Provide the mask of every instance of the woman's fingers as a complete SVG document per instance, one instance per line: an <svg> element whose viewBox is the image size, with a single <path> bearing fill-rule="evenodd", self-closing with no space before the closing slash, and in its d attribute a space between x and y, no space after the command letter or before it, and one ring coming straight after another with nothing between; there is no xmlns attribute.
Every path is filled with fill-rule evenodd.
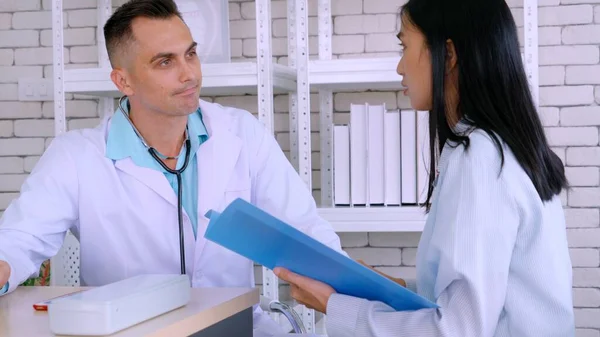
<svg viewBox="0 0 600 337"><path fill-rule="evenodd" d="M284 268L275 268L274 273L281 279L288 282L290 285L290 294L295 300L309 308L325 313L328 301L330 297L335 291L333 288L326 284L294 273Z"/></svg>

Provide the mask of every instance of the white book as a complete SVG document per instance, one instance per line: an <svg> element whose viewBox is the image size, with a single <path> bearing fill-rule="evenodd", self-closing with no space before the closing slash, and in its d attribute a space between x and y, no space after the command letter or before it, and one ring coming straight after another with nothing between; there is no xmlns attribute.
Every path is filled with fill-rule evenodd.
<svg viewBox="0 0 600 337"><path fill-rule="evenodd" d="M429 177L428 173L430 168L429 133L429 111L418 111L417 114L417 183L418 203L425 203L427 198Z"/></svg>
<svg viewBox="0 0 600 337"><path fill-rule="evenodd" d="M384 120L384 165L385 205L392 206L397 206L401 204L401 139L400 118L400 114L399 110L385 111Z"/></svg>
<svg viewBox="0 0 600 337"><path fill-rule="evenodd" d="M401 177L402 199L402 204L416 204L417 200L417 171L416 154L417 150L416 137L416 112L413 110L404 110L400 112L401 118L401 162L402 170Z"/></svg>
<svg viewBox="0 0 600 337"><path fill-rule="evenodd" d="M350 157L351 163L350 167L351 187L351 205L367 205L367 146L367 104L351 104L350 115Z"/></svg>
<svg viewBox="0 0 600 337"><path fill-rule="evenodd" d="M368 116L368 145L367 149L368 157L368 184L369 196L368 201L369 205L384 205L385 199L385 193L384 178L385 174L384 165L384 119L385 105L369 105L367 114Z"/></svg>
<svg viewBox="0 0 600 337"><path fill-rule="evenodd" d="M334 191L333 196L335 205L348 206L350 205L350 133L348 125L334 125L333 129L334 147L333 161Z"/></svg>

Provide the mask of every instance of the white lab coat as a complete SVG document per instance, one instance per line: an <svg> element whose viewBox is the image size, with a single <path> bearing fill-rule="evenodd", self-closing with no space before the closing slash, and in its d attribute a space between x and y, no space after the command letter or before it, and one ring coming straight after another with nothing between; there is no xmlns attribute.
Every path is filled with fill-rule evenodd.
<svg viewBox="0 0 600 337"><path fill-rule="evenodd" d="M55 138L23 185L20 196L9 205L0 221L0 258L4 257L11 267L9 293L23 281L38 272L40 264L57 253L62 244L66 231L71 230L80 242L80 272L82 285L98 286L143 273L180 273L177 196L161 172L135 165L130 158L114 161L105 156L107 134L112 120L106 117L97 128L71 131ZM193 287L254 287L253 262L202 238L208 222L204 215L211 209L220 211L236 198L243 198L272 214L288 221L302 231L341 252L340 240L330 225L319 216L311 192L297 174L272 136L249 112L200 100L200 105L210 138L198 148L198 237L195 242L189 216L184 214L186 269ZM268 317L256 306L255 327L270 323Z"/></svg>

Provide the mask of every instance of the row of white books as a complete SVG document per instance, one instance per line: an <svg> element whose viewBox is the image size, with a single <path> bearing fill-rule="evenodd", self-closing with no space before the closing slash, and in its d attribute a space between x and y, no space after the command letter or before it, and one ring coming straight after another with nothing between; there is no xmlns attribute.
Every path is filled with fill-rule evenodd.
<svg viewBox="0 0 600 337"><path fill-rule="evenodd" d="M428 112L409 110L387 110L384 104L379 105L363 104L351 104L350 123L346 125L333 125L333 145L334 205L339 206L392 206L421 204L426 200L427 192L429 161Z"/></svg>

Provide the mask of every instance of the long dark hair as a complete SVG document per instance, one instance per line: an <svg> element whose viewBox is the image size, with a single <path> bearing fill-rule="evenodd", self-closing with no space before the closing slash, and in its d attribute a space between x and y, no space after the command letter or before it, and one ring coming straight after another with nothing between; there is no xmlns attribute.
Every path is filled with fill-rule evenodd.
<svg viewBox="0 0 600 337"><path fill-rule="evenodd" d="M425 36L431 56L432 72L433 105L429 115L430 162L428 196L425 204L428 212L433 191L434 174L437 164L437 158L447 139L469 147L469 137L457 134L449 127L446 115L445 87L444 83L447 51L446 42L449 38L454 43L458 69L458 90L459 94L458 111L464 122L489 134L500 152L504 165L504 154L500 140L506 143L532 181L541 199L547 202L567 187L563 164L556 154L550 149L530 91L520 51L516 25L511 12L504 0L409 0L401 9L400 17L403 22L409 22Z"/></svg>

